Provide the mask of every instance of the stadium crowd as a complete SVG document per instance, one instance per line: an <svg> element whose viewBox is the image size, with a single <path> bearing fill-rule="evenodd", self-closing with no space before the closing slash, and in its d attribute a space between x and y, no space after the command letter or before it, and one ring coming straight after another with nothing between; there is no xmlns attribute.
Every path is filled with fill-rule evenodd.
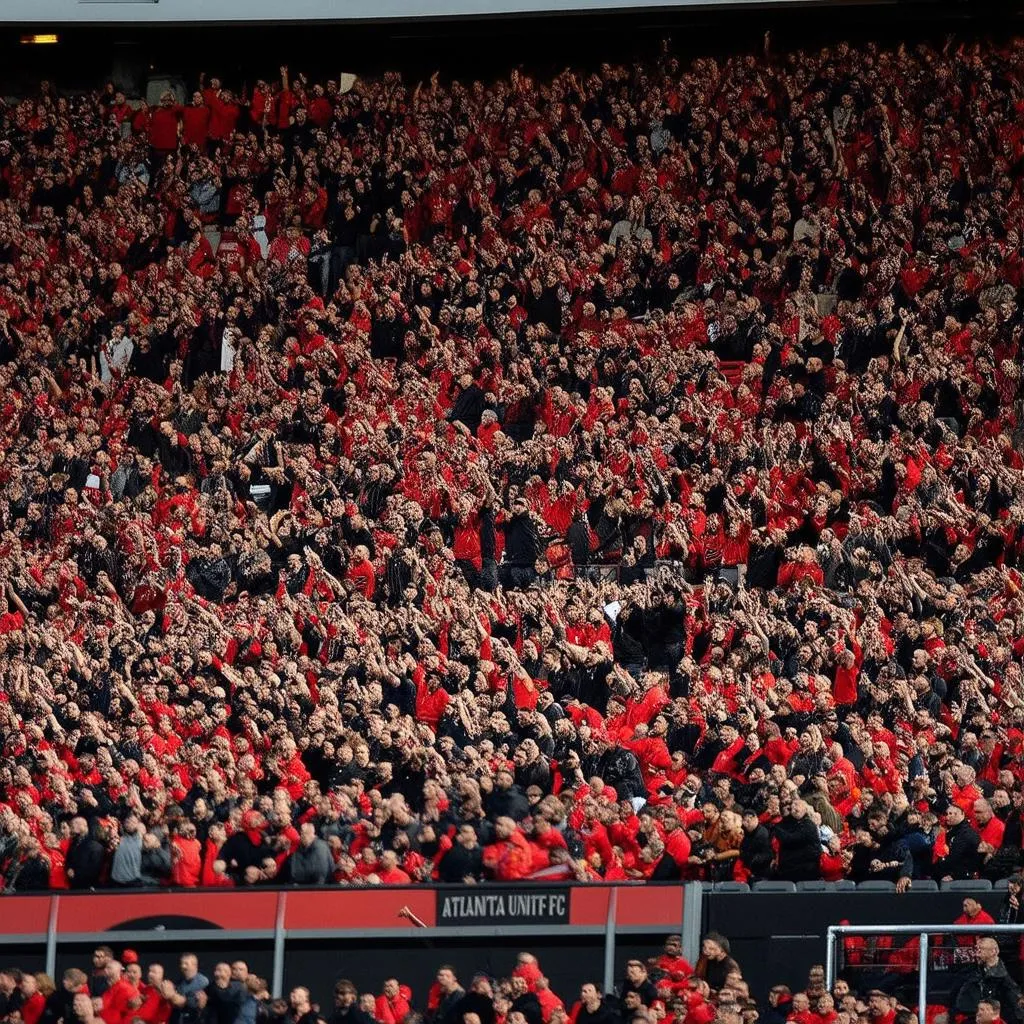
<svg viewBox="0 0 1024 1024"><path fill-rule="evenodd" d="M646 63L483 82L311 81L287 68L242 96L205 77L187 104L131 105L116 89L62 96L51 85L0 110L0 675L0 866L12 890L150 885L391 884L425 880L882 879L1005 877L1021 865L1024 758L1024 479L1020 449L1024 41L847 46L777 53L680 62L669 49Z"/></svg>
<svg viewBox="0 0 1024 1024"><path fill-rule="evenodd" d="M558 996L533 953L520 953L509 976L498 979L479 971L464 988L453 965L442 965L423 999L397 977L384 979L379 995L343 978L333 984L333 1009L318 1006L307 987L294 987L286 998L272 998L267 981L252 973L244 960L217 963L207 978L195 953L180 955L176 978L159 961L143 966L136 951L127 948L118 960L108 945L95 949L90 970L65 970L59 985L45 973L32 974L12 968L0 970L0 1020L6 1024L758 1024L918 1024L913 989L894 991L881 987L855 988L843 977L828 990L823 966L811 966L804 989L774 984L763 1002L754 998L725 936L710 932L703 940L700 959L692 967L682 955L680 937L669 936L660 955L626 962L623 980L607 994L595 980L583 984L575 1001ZM925 1007L924 1024L947 1024L952 1019L979 1024L1014 1024L1021 1016L1021 992L1001 959L995 939L980 937L968 952L949 995Z"/></svg>

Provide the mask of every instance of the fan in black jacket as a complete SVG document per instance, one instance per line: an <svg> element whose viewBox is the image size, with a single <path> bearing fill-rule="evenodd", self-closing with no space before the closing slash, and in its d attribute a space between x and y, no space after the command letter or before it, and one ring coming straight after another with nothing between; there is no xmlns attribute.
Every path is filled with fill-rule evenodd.
<svg viewBox="0 0 1024 1024"><path fill-rule="evenodd" d="M974 877L980 866L980 857L978 851L980 840L978 833L965 819L964 811L955 804L950 804L945 814L945 835L948 853L936 862L935 877L940 880L965 879Z"/></svg>
<svg viewBox="0 0 1024 1024"><path fill-rule="evenodd" d="M821 843L817 827L808 815L809 807L801 800L794 800L790 810L774 828L772 838L777 851L777 860L774 874L776 878L795 882L820 878Z"/></svg>
<svg viewBox="0 0 1024 1024"><path fill-rule="evenodd" d="M743 839L741 840L739 861L748 874L748 881L753 882L767 878L770 873L773 854L771 839L768 829L761 823L755 810L747 809L742 814Z"/></svg>
<svg viewBox="0 0 1024 1024"><path fill-rule="evenodd" d="M1022 998L1020 989L1010 976L1000 957L999 945L993 936L979 937L976 944L977 962L963 973L961 984L952 1002L959 1018L973 1018L981 1001L997 1001L1000 1007L1000 1018L1008 1024L1017 1024L1021 1019L1022 1013L1020 1005Z"/></svg>
<svg viewBox="0 0 1024 1024"><path fill-rule="evenodd" d="M220 858L227 865L227 873L239 883L244 880L246 869L250 867L261 867L265 858L272 857L274 852L265 839L263 833L266 824L263 817L258 811L250 810L243 814L241 829L228 838L221 849Z"/></svg>
<svg viewBox="0 0 1024 1024"><path fill-rule="evenodd" d="M72 889L86 889L93 888L99 884L104 858L104 847L90 835L88 823L84 817L75 817L71 823L72 838L65 859L66 872Z"/></svg>
<svg viewBox="0 0 1024 1024"><path fill-rule="evenodd" d="M31 839L24 844L21 858L13 868L8 879L8 885L16 891L21 892L47 890L50 886L50 861L43 855L36 839Z"/></svg>

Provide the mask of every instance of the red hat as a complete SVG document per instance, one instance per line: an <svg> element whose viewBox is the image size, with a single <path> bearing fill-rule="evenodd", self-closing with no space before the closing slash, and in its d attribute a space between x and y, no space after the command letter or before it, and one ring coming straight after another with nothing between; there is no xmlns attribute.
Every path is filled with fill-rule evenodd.
<svg viewBox="0 0 1024 1024"><path fill-rule="evenodd" d="M121 956L121 961L123 965L136 964L139 962L139 957L136 951L132 949L124 949Z"/></svg>

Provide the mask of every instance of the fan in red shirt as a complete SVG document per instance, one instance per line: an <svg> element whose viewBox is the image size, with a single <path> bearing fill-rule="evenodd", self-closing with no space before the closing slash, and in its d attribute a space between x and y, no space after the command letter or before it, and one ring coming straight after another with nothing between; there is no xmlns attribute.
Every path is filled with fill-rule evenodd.
<svg viewBox="0 0 1024 1024"><path fill-rule="evenodd" d="M873 989L867 995L867 1016L870 1024L894 1024L896 1015L895 1000L889 995L880 989Z"/></svg>
<svg viewBox="0 0 1024 1024"><path fill-rule="evenodd" d="M409 885L412 880L409 874L398 866L398 854L392 850L385 850L381 855L376 873L382 885Z"/></svg>
<svg viewBox="0 0 1024 1024"><path fill-rule="evenodd" d="M165 975L163 966L158 963L152 963L148 968L145 982L139 985L138 990L142 1001L140 1006L135 1010L135 1016L140 1019L146 1024L168 1024L173 1007L165 997L164 992Z"/></svg>
<svg viewBox="0 0 1024 1024"><path fill-rule="evenodd" d="M512 881L526 878L532 870L532 854L527 840L512 818L500 816L495 823L495 842L485 847L483 853L483 863L496 881Z"/></svg>
<svg viewBox="0 0 1024 1024"><path fill-rule="evenodd" d="M556 1011L560 1011L564 1016L565 1004L551 988L549 979L543 975L536 980L533 990L540 1005L543 1024L549 1024Z"/></svg>
<svg viewBox="0 0 1024 1024"><path fill-rule="evenodd" d="M38 976L27 973L22 976L20 988L22 1000L19 1010L23 1024L38 1024L46 1008L47 995L43 993L40 989Z"/></svg>
<svg viewBox="0 0 1024 1024"><path fill-rule="evenodd" d="M211 112L209 107L206 103L201 92L197 91L193 95L191 104L183 107L181 111L182 128L181 135L181 140L184 144L197 147L200 151L205 153L210 134Z"/></svg>
<svg viewBox="0 0 1024 1024"><path fill-rule="evenodd" d="M376 997L374 1018L381 1024L403 1024L411 1010L412 990L407 986L401 985L397 979L392 978L386 980L383 985L382 994Z"/></svg>
<svg viewBox="0 0 1024 1024"><path fill-rule="evenodd" d="M372 599L374 595L376 584L376 574L373 566L369 559L369 549L363 545L357 545L353 551L352 559L346 573L346 578L353 580L356 588L365 598Z"/></svg>
<svg viewBox="0 0 1024 1024"><path fill-rule="evenodd" d="M980 840L979 851L986 859L1002 847L1006 826L1004 822L995 815L991 803L986 799L982 798L975 801L972 807L974 824Z"/></svg>
<svg viewBox="0 0 1024 1024"><path fill-rule="evenodd" d="M682 940L680 935L670 935L665 940L662 953L655 962L658 969L664 972L675 982L685 980L691 976L693 972L692 966L682 955Z"/></svg>
<svg viewBox="0 0 1024 1024"><path fill-rule="evenodd" d="M990 999L982 999L978 1004L974 1019L974 1024L1005 1024L1001 1014L1001 1007L998 1001Z"/></svg>
<svg viewBox="0 0 1024 1024"><path fill-rule="evenodd" d="M149 144L157 154L164 155L177 149L181 114L181 109L176 103L173 93L167 91L161 98L160 105L151 109L149 124Z"/></svg>
<svg viewBox="0 0 1024 1024"><path fill-rule="evenodd" d="M973 897L966 897L962 904L962 914L952 922L956 925L986 925L995 923L994 919L982 906L978 900ZM957 946L973 948L978 936L967 934L957 934L956 939Z"/></svg>
<svg viewBox="0 0 1024 1024"><path fill-rule="evenodd" d="M121 962L112 960L106 966L106 977L109 985L100 998L101 1004L99 1015L105 1024L129 1024L134 1019L136 1007L140 993L124 975Z"/></svg>

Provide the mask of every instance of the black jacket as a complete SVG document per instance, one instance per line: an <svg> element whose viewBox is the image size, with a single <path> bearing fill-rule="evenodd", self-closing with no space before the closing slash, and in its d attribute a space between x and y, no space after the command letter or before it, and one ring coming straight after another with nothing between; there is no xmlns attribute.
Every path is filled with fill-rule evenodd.
<svg viewBox="0 0 1024 1024"><path fill-rule="evenodd" d="M1021 997L1020 989L1014 981L1010 978L1002 961L998 961L994 966L987 968L980 964L973 964L965 973L963 983L956 995L954 1005L958 1014L964 1014L973 1017L980 1001L994 999L1000 1004L1000 1017L1009 1024L1017 1024L1021 1019L1018 1003Z"/></svg>
<svg viewBox="0 0 1024 1024"><path fill-rule="evenodd" d="M460 987L442 997L437 1007L432 1013L428 1010L425 1018L432 1024L453 1024L461 1020L463 1011L461 1005L467 996L466 992Z"/></svg>
<svg viewBox="0 0 1024 1024"><path fill-rule="evenodd" d="M529 814L529 804L524 792L520 787L514 785L505 790L495 789L485 797L485 805L488 816L492 819L504 816L510 817L518 822Z"/></svg>
<svg viewBox="0 0 1024 1024"><path fill-rule="evenodd" d="M946 840L949 853L935 864L935 877L941 879L948 876L954 879L965 879L973 877L978 870L980 861L978 850L980 837L972 826L965 820L946 830Z"/></svg>
<svg viewBox="0 0 1024 1024"><path fill-rule="evenodd" d="M478 845L470 851L456 842L442 857L438 863L439 881L446 883L457 883L461 884L467 875L479 880L483 876L482 848Z"/></svg>
<svg viewBox="0 0 1024 1024"><path fill-rule="evenodd" d="M41 855L36 855L25 860L16 868L9 883L14 890L21 892L45 890L49 888L50 869L49 864Z"/></svg>
<svg viewBox="0 0 1024 1024"><path fill-rule="evenodd" d="M208 1003L207 1019L210 1024L233 1024L236 1019L243 1004L248 996L248 992L240 982L230 981L227 987L222 988L212 981L205 990Z"/></svg>
<svg viewBox="0 0 1024 1024"><path fill-rule="evenodd" d="M745 832L740 845L740 861L750 874L750 881L756 881L769 877L773 853L769 831L764 825L758 825L751 834Z"/></svg>
<svg viewBox="0 0 1024 1024"><path fill-rule="evenodd" d="M71 889L86 889L93 888L99 884L104 858L104 847L96 840L89 835L82 837L75 837L70 844L66 857L65 866L68 870Z"/></svg>
<svg viewBox="0 0 1024 1024"><path fill-rule="evenodd" d="M528 1024L543 1024L543 1015L539 1001L535 993L527 992L513 1000L510 1011L522 1012Z"/></svg>
<svg viewBox="0 0 1024 1024"><path fill-rule="evenodd" d="M609 785L613 786L620 800L629 799L636 797L646 797L647 793L641 768L634 754L630 751L620 747L611 747L598 757L589 756L583 766L586 777L598 775Z"/></svg>
<svg viewBox="0 0 1024 1024"><path fill-rule="evenodd" d="M238 880L244 875L246 868L251 866L260 867L266 857L272 857L274 852L268 844L264 843L257 846L252 843L243 830L231 835L220 850L220 859L224 860L229 875Z"/></svg>
<svg viewBox="0 0 1024 1024"><path fill-rule="evenodd" d="M329 1019L330 1024L373 1024L372 1019L360 1009L356 1003L346 1009L336 1008Z"/></svg>
<svg viewBox="0 0 1024 1024"><path fill-rule="evenodd" d="M809 817L798 819L786 815L775 827L773 837L778 848L778 865L774 874L777 879L793 881L800 881L820 878L820 864L821 846L817 827Z"/></svg>

